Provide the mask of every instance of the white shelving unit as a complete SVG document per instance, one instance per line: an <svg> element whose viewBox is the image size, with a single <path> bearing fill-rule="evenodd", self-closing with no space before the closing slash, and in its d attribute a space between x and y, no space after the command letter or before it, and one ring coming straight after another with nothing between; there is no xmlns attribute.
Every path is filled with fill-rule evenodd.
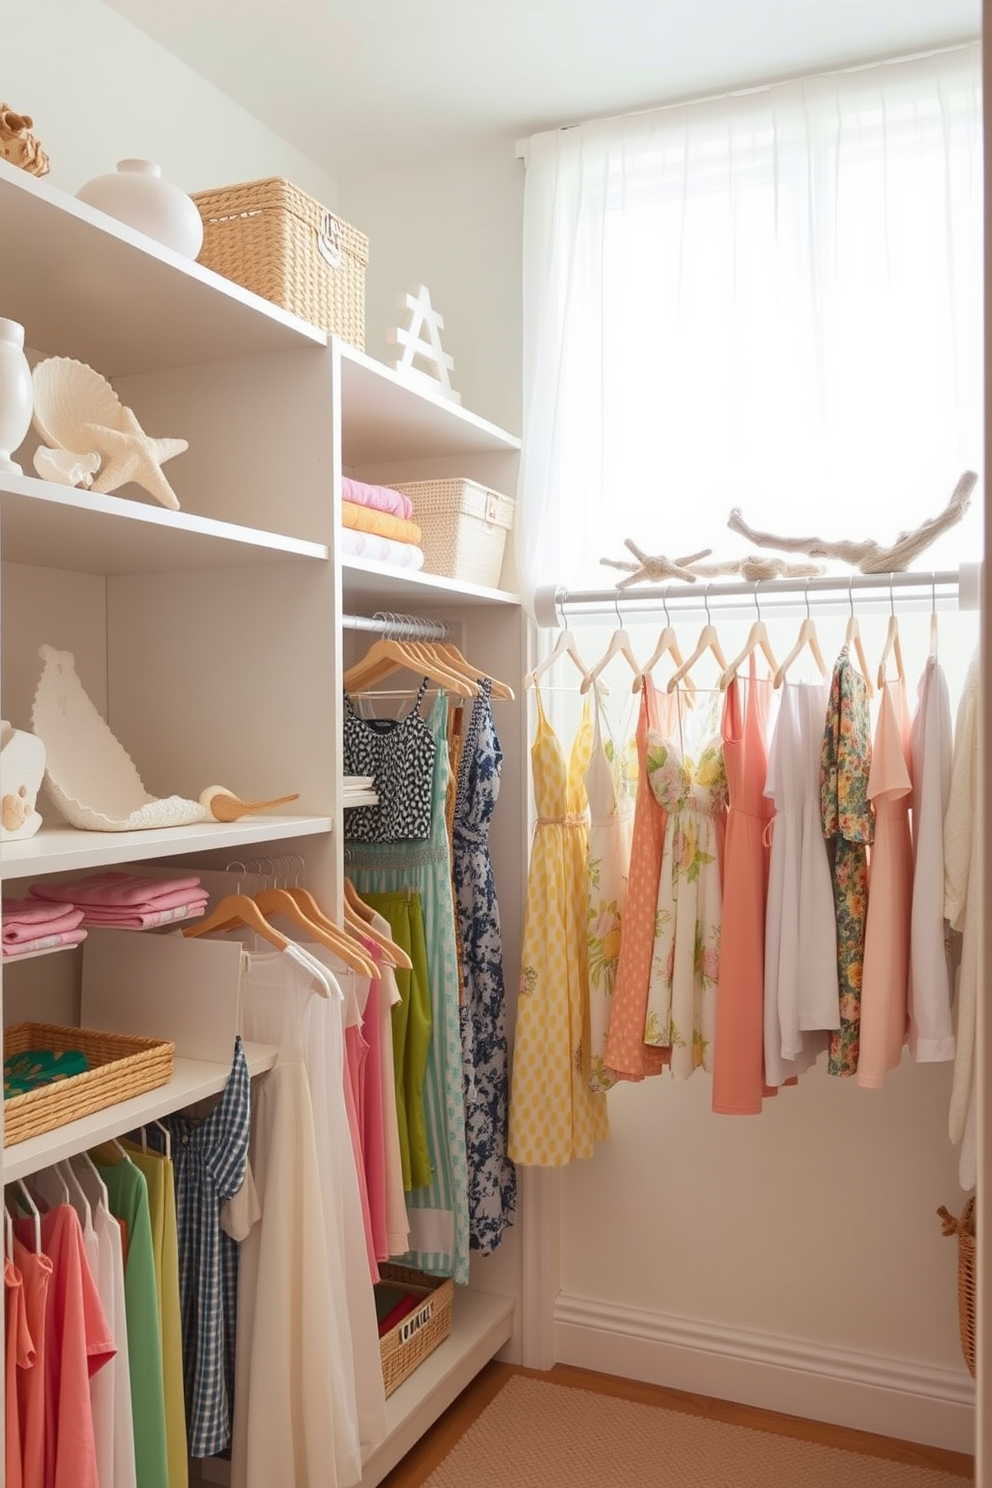
<svg viewBox="0 0 992 1488"><path fill-rule="evenodd" d="M154 832L111 834L76 832L51 815L33 840L0 843L0 879L17 894L39 876L170 858L215 869L267 846L303 857L308 882L324 904L339 908L343 867L341 714L342 612L388 609L441 614L460 623L465 644L493 674L515 681L522 669L522 614L513 594L338 557L340 475L403 479L452 469L485 481L494 468L511 472L519 439L211 272L0 160L0 220L4 225L0 313L24 323L29 354L74 356L106 375L149 433L188 438L189 450L166 467L183 509L166 512L132 487L106 497L37 480L32 472L33 435L17 454L26 474L0 476L1 716L28 729L41 643L73 652L81 682L155 794L193 796L218 781L248 800L299 792L298 812ZM511 1238L493 1263L480 1263L480 1286L456 1295L452 1336L389 1401L390 1435L369 1461L365 1482L376 1484L488 1359L512 1339L521 1287L519 1245ZM181 1059L166 1086L4 1151L4 1180L9 1181L222 1089L228 1068L207 1060ZM493 836L509 967L520 941L522 836L522 711L500 715L509 805ZM40 995L49 1021L77 1021L81 957L53 956L1 969L4 1023L30 1019ZM248 1056L254 1074L271 1065L273 1051L255 1047Z"/></svg>

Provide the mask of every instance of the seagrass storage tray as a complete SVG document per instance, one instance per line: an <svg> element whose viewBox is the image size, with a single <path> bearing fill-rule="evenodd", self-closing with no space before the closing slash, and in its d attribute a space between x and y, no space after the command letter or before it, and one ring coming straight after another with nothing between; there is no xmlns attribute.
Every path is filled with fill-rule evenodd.
<svg viewBox="0 0 992 1488"><path fill-rule="evenodd" d="M513 498L494 491L472 480L458 478L397 484L393 488L410 496L414 510L414 520L421 528L426 572L498 588L507 533L512 529L515 503Z"/></svg>
<svg viewBox="0 0 992 1488"><path fill-rule="evenodd" d="M274 177L196 193L192 197L204 222L204 241L197 261L364 351L365 327L365 275L368 262L368 238L285 178Z"/></svg>
<svg viewBox="0 0 992 1488"><path fill-rule="evenodd" d="M424 1298L422 1302L392 1329L379 1339L385 1394L387 1398L451 1333L454 1289L452 1279L429 1275L414 1269L392 1264L379 1264L380 1278Z"/></svg>
<svg viewBox="0 0 992 1488"><path fill-rule="evenodd" d="M5 1099L3 1109L5 1148L167 1083L173 1072L174 1043L151 1038L42 1023L21 1023L3 1029L3 1058L32 1049L81 1050L87 1057L89 1068L83 1073Z"/></svg>
<svg viewBox="0 0 992 1488"><path fill-rule="evenodd" d="M975 1201L973 1197L968 1199L960 1217L955 1217L942 1205L937 1212L943 1223L943 1234L947 1236L956 1235L958 1243L958 1309L960 1337L963 1355L970 1374L974 1377L976 1373L976 1311L977 1275Z"/></svg>

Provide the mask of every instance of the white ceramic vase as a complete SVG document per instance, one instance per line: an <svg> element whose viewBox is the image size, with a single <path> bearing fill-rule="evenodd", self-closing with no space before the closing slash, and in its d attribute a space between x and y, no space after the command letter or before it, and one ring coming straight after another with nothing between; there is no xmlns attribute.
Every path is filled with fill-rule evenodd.
<svg viewBox="0 0 992 1488"><path fill-rule="evenodd" d="M203 223L196 205L185 192L162 176L161 167L154 162L137 159L119 161L116 171L93 178L75 193L78 199L139 230L179 253L195 260L203 244Z"/></svg>
<svg viewBox="0 0 992 1488"><path fill-rule="evenodd" d="M33 407L32 375L24 350L24 327L13 320L0 318L0 471L22 473L22 467L11 458L23 441L30 427Z"/></svg>

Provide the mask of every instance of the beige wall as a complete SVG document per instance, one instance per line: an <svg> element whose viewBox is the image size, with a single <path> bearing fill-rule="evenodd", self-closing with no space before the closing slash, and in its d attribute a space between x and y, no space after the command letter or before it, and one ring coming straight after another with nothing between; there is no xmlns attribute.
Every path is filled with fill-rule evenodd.
<svg viewBox="0 0 992 1488"><path fill-rule="evenodd" d="M73 193L87 180L113 168L121 157L138 157L158 161L165 175L188 192L275 174L287 175L333 208L337 187L329 175L99 0L4 0L0 25L0 96L11 108L34 117L35 131L51 158L50 183Z"/></svg>

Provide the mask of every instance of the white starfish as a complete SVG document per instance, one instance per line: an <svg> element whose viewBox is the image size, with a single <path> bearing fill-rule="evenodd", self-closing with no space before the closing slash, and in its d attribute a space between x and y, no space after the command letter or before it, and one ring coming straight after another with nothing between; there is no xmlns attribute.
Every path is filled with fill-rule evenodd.
<svg viewBox="0 0 992 1488"><path fill-rule="evenodd" d="M188 441L183 439L153 438L145 433L131 408L123 408L122 429L88 423L82 427L88 443L106 457L105 465L91 487L95 492L110 493L132 480L164 506L176 510L180 507L179 501L162 472L161 465L167 460L188 450Z"/></svg>

